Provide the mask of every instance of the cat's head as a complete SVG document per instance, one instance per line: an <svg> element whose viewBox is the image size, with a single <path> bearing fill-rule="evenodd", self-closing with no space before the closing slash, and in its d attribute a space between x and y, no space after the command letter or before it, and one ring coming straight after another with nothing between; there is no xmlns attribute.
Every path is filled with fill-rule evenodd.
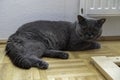
<svg viewBox="0 0 120 80"><path fill-rule="evenodd" d="M89 40L87 41L92 40L96 40L99 36L100 38L100 36L102 32L102 27L103 23L107 20L104 18L97 20L93 19L89 19L85 18L80 15L78 15L78 24L79 30L78 31L80 32L78 32L81 39L84 40Z"/></svg>

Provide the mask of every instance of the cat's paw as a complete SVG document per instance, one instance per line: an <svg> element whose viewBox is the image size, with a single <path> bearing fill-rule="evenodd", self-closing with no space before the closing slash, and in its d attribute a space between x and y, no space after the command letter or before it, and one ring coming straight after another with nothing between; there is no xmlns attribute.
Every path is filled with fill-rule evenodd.
<svg viewBox="0 0 120 80"><path fill-rule="evenodd" d="M68 59L69 58L69 54L67 53L61 53L59 57L62 59Z"/></svg>
<svg viewBox="0 0 120 80"><path fill-rule="evenodd" d="M95 45L94 48L97 49L101 48L101 45L98 43L93 44Z"/></svg>
<svg viewBox="0 0 120 80"><path fill-rule="evenodd" d="M43 62L38 62L37 65L38 68L43 69L48 69L49 64L47 62L41 61Z"/></svg>

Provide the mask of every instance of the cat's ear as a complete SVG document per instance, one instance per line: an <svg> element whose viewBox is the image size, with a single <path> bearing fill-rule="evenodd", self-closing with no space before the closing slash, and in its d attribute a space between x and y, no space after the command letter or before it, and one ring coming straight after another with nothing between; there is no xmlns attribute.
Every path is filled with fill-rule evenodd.
<svg viewBox="0 0 120 80"><path fill-rule="evenodd" d="M76 17L78 18L78 22L81 24L83 24L87 21L86 20L83 16L79 15Z"/></svg>
<svg viewBox="0 0 120 80"><path fill-rule="evenodd" d="M100 24L103 24L106 20L107 19L103 18L96 21Z"/></svg>

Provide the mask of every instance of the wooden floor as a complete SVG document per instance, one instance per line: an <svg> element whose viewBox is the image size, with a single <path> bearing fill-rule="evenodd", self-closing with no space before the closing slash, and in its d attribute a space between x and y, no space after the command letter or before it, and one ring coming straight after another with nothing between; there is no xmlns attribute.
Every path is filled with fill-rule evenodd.
<svg viewBox="0 0 120 80"><path fill-rule="evenodd" d="M20 69L12 65L8 57L6 55L5 57L4 50L5 44L1 44L0 47L0 80L106 80L102 74L96 69L91 60L91 56L120 56L120 41L104 41L99 43L103 44L102 45L102 48L97 50L82 51L76 52L68 52L70 56L71 57L67 60L56 59L48 58L44 58L44 60L48 62L50 65L49 64L49 69L45 70L35 69L37 68L32 68L28 70Z"/></svg>

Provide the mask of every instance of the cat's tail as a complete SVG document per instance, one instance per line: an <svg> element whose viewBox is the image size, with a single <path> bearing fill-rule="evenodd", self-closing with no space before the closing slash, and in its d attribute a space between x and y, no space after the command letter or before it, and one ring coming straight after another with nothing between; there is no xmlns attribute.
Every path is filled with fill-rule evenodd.
<svg viewBox="0 0 120 80"><path fill-rule="evenodd" d="M22 55L22 52L20 48L20 44L17 41L14 41L14 40L10 41L7 42L6 49L5 50L6 51L6 55L8 55L8 57L11 59L12 63L16 66L24 69L28 69L32 67L30 61ZM13 42L14 41L14 42Z"/></svg>

